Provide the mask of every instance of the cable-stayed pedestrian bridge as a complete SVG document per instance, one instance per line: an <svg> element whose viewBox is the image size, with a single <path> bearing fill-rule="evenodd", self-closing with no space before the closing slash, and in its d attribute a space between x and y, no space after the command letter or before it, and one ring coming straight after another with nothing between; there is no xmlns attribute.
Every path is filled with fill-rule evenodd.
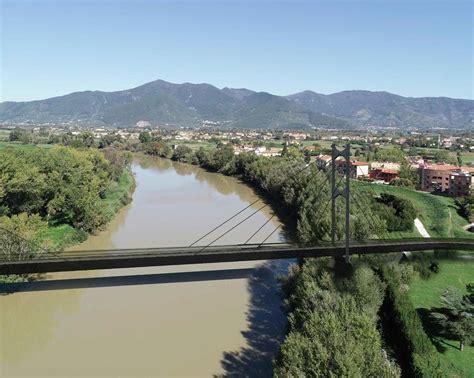
<svg viewBox="0 0 474 378"><path fill-rule="evenodd" d="M83 251L72 251L54 255L45 253L34 257L21 260L9 260L5 258L0 258L0 274L17 274L71 271L157 266L213 263L264 260L329 257L342 257L346 252L346 245L337 243L333 245L328 243L310 247L301 247L289 244L214 246L209 247L204 250L200 247L186 247L131 249ZM474 239L424 238L398 240L374 240L350 244L350 253L359 255L374 254L382 254L409 251L444 250L455 250L474 251Z"/></svg>

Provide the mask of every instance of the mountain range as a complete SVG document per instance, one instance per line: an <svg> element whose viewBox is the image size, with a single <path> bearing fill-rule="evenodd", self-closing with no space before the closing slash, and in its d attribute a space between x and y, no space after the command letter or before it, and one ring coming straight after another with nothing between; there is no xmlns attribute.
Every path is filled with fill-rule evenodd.
<svg viewBox="0 0 474 378"><path fill-rule="evenodd" d="M356 90L340 92L328 95L305 91L287 96L278 96L263 92L257 92L247 89L226 88L220 89L209 84L174 84L161 80L157 80L132 89L114 92L94 91L84 91L38 101L0 103L0 124L39 123L74 124L93 126L123 127L134 126L138 123L174 127L198 127L204 124L240 128L307 128L311 127L344 128L373 126L407 128L443 128L472 129L474 125L474 101L441 97L427 97L419 98L405 97L385 92L376 92Z"/></svg>

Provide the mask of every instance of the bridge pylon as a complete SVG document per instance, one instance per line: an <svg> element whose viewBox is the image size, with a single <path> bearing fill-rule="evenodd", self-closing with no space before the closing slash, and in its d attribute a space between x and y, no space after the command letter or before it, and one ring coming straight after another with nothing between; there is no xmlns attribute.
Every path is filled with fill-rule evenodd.
<svg viewBox="0 0 474 378"><path fill-rule="evenodd" d="M348 142L342 150L337 149L336 145L332 143L331 162L331 228L332 244L335 245L336 239L336 200L339 196L345 199L345 261L348 265L350 261L349 243L350 239L350 176L351 172L350 155L350 145ZM336 164L336 159L342 156L345 160L345 168L343 171L345 178L345 184L343 189L338 188L336 181L336 175L338 168Z"/></svg>

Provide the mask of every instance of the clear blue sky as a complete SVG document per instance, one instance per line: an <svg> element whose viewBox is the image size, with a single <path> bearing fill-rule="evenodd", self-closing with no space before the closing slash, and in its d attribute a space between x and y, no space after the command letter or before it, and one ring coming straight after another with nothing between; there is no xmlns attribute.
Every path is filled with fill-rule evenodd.
<svg viewBox="0 0 474 378"><path fill-rule="evenodd" d="M118 90L130 88L157 79L173 82L209 83L217 86L243 87L283 95L307 89L322 93L330 93L350 89L383 90L407 96L446 96L460 98L473 98L473 5L471 1L392 1L388 0L360 1L231 1L208 2L198 1L177 2L167 1L45 1L1 0L1 101L40 99L82 90Z"/></svg>

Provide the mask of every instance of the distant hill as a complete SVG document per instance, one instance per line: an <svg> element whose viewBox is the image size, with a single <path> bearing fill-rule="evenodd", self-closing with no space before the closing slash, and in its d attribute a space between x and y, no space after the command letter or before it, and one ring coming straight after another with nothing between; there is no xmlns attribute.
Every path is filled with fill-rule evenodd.
<svg viewBox="0 0 474 378"><path fill-rule="evenodd" d="M153 125L184 126L198 127L206 120L224 127L255 128L299 128L320 127L341 128L372 125L385 126L452 127L463 128L472 127L474 115L474 101L443 98L408 98L384 92L348 91L327 95L306 91L288 96L277 96L264 92L256 92L243 88L218 88L208 84L174 84L161 80L157 80L132 89L114 92L91 91L79 92L38 101L22 102L0 102L0 123L73 123L98 126L133 126L140 121L146 121Z"/></svg>
<svg viewBox="0 0 474 378"><path fill-rule="evenodd" d="M432 127L455 128L474 128L474 100L453 99L444 97L432 97L418 98L404 97L385 92L375 92L355 90L353 91L345 91L329 95L324 95L309 91L303 91L286 97L307 109L317 113L322 113L343 119L355 126L361 126L376 125L388 127L418 127L425 128Z"/></svg>

